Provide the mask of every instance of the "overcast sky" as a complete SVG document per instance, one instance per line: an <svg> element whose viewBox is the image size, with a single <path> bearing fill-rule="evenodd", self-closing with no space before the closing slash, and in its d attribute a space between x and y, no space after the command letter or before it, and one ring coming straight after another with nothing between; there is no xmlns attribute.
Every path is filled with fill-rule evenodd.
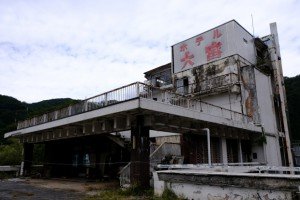
<svg viewBox="0 0 300 200"><path fill-rule="evenodd" d="M29 103L47 99L68 97L78 99L83 99L132 82L144 80L143 72L171 61L171 45L193 36L235 18L243 26L252 33L251 14L253 15L255 36L269 35L269 23L276 22L278 27L282 58L284 75L290 77L300 74L300 0L261 0L241 1L213 0L209 1L193 0L114 0L84 0L80 1L72 0L31 1L27 0L0 0L0 94L12 96L18 99Z"/></svg>

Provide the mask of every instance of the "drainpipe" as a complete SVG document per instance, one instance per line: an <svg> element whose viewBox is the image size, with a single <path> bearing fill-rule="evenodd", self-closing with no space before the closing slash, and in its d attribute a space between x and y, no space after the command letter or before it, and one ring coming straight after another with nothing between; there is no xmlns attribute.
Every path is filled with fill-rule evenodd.
<svg viewBox="0 0 300 200"><path fill-rule="evenodd" d="M210 138L210 130L207 128L206 128L202 129L202 130L206 131L207 135L207 139L208 153L208 163L210 167L212 166L211 159L211 153Z"/></svg>

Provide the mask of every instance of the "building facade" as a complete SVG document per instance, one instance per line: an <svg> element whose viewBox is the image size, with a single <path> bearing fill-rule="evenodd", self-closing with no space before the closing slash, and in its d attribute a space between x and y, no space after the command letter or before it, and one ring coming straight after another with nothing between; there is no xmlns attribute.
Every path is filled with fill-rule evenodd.
<svg viewBox="0 0 300 200"><path fill-rule="evenodd" d="M34 144L40 143L45 145L45 174L52 176L86 176L93 177L118 176L118 174L127 172L131 183L135 182L145 186L149 185L150 172L159 162L176 163L220 165L240 164L238 165L251 164L275 166L293 166L288 128L286 117L286 102L281 63L281 59L276 24L271 24L271 34L261 38L256 38L235 21L233 20L172 46L172 57L170 63L151 70L145 73L146 83L135 83L101 94L65 108L28 119L19 123L17 130L6 134L5 137L18 137L24 144L24 173L29 173L33 154Z"/></svg>

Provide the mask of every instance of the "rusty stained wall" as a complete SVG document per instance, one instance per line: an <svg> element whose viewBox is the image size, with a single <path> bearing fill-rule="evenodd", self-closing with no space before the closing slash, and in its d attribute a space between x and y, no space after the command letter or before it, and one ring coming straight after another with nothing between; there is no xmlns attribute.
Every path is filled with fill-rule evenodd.
<svg viewBox="0 0 300 200"><path fill-rule="evenodd" d="M209 65L204 65L193 69L194 81L195 84L193 90L194 93L200 92L202 91L214 89L228 86L229 84L233 84L237 82L238 80L238 69L235 58L234 57L231 57L224 59Z"/></svg>
<svg viewBox="0 0 300 200"><path fill-rule="evenodd" d="M220 91L222 88L228 91L228 84L234 84L238 82L238 64L237 66L238 56L237 55L229 57L211 63L202 65L173 75L173 81L176 87L176 80L181 79L188 76L189 86L188 90L191 95L195 96L201 94L208 94ZM239 92L239 88L232 87L232 92Z"/></svg>
<svg viewBox="0 0 300 200"><path fill-rule="evenodd" d="M255 123L260 123L260 117L259 113L257 95L255 77L254 67L252 66L244 66L246 67L241 67L241 76L242 86L241 91L243 98L243 106L245 110L245 114L252 118Z"/></svg>
<svg viewBox="0 0 300 200"><path fill-rule="evenodd" d="M243 112L242 102L242 98L240 94L239 77L239 72L240 66L247 65L239 61L243 59L239 56L235 55L223 59L188 70L178 73L173 76L174 85L176 86L176 80L188 77L189 85L188 92L189 90L189 95L196 99L198 98L209 103L239 112Z"/></svg>

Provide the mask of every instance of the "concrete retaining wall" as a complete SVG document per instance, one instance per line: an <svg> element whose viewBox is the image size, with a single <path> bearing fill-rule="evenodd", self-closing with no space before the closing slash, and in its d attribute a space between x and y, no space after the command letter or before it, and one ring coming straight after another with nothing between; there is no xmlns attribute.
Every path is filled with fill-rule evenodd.
<svg viewBox="0 0 300 200"><path fill-rule="evenodd" d="M169 170L170 171L162 171L154 172L154 191L156 195L161 195L166 188L170 189L177 195L188 199L215 200L269 200L273 199L280 200L289 200L296 199L296 194L298 191L298 187L300 184L300 175L268 174L240 173L212 172L184 170L173 171Z"/></svg>

